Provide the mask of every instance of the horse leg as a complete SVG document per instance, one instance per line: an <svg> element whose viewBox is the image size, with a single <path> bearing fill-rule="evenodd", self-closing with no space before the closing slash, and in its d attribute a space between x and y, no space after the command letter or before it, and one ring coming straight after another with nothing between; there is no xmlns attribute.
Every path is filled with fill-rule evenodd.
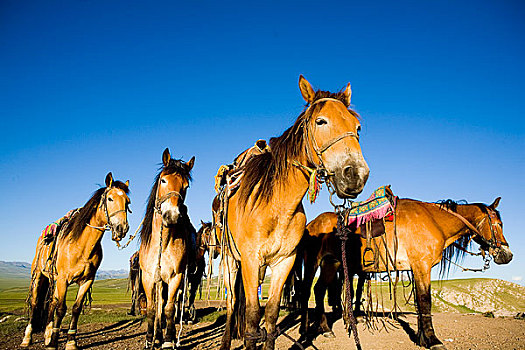
<svg viewBox="0 0 525 350"><path fill-rule="evenodd" d="M47 336L50 324L51 326L51 330L49 340L46 344L47 349L58 349L58 343L60 328L62 320L65 315L67 310L66 303L67 283L65 278L59 278L56 282L54 297L54 301L53 302L56 309L54 321L48 324L48 328L46 328L46 336ZM50 308L50 317L52 312L52 308Z"/></svg>
<svg viewBox="0 0 525 350"><path fill-rule="evenodd" d="M144 289L144 293L146 297L146 314L147 326L146 339L144 349L153 349L153 339L155 316L155 306L154 299L155 301L154 294L155 296L154 283L149 279L143 279Z"/></svg>
<svg viewBox="0 0 525 350"><path fill-rule="evenodd" d="M85 296L93 284L93 280L87 280L79 286L76 299L74 304L72 308L72 313L70 325L67 337L66 350L76 350L78 349L76 341L77 327L78 319L81 312L84 301Z"/></svg>
<svg viewBox="0 0 525 350"><path fill-rule="evenodd" d="M246 316L245 341L245 346L246 350L255 350L257 341L261 339L261 331L259 325L260 318L258 294L259 276L259 266L257 266L257 262L254 258L252 261L241 261L241 273L243 281L246 301L245 318ZM276 302L279 303L280 299Z"/></svg>
<svg viewBox="0 0 525 350"><path fill-rule="evenodd" d="M225 328L221 342L221 350L225 350L230 349L232 336L232 328L233 316L234 308L236 300L235 289L235 281L237 276L238 270L237 264L235 260L230 256L228 254L224 254L223 257L223 274L224 284L227 289L226 306L226 311L227 309ZM220 292L223 293L222 289Z"/></svg>
<svg viewBox="0 0 525 350"><path fill-rule="evenodd" d="M37 322L35 313L40 313L40 310L37 310L38 304L38 299L42 285L43 279L45 278L40 271L34 273L33 279L31 283L31 288L30 305L31 305L29 321L24 334L24 337L19 347L27 347L32 344L32 334ZM46 292L42 291L44 295L44 297Z"/></svg>
<svg viewBox="0 0 525 350"><path fill-rule="evenodd" d="M337 263L333 263L331 258L327 257L322 260L321 265L321 270L319 278L314 288L314 291L316 303L315 311L316 317L319 321L319 326L323 335L330 338L335 336L331 329L329 328L325 312L324 305L324 298L326 293L327 287L332 283L334 283L334 279L336 276L338 265Z"/></svg>
<svg viewBox="0 0 525 350"><path fill-rule="evenodd" d="M318 267L314 260L307 255L305 256L304 263L304 280L302 285L301 302L301 323L299 331L302 337L305 337L309 330L308 306L309 300L311 293L311 289L317 267Z"/></svg>
<svg viewBox="0 0 525 350"><path fill-rule="evenodd" d="M164 311L166 319L166 333L162 347L164 349L175 349L175 343L173 342L176 329L175 325L176 323L176 315L175 308L176 298L180 289L181 283L183 279L183 274L178 272L175 277L171 279L168 285L168 295L166 305Z"/></svg>
<svg viewBox="0 0 525 350"><path fill-rule="evenodd" d="M279 309L282 291L288 276L295 262L295 254L290 256L280 262L272 268L271 284L270 285L268 301L265 310L265 321L267 329L267 337L263 349L266 350L273 350L275 346L275 341L278 335L276 328L276 324L279 314Z"/></svg>
<svg viewBox="0 0 525 350"><path fill-rule="evenodd" d="M431 308L431 295L430 290L431 286L430 283L431 277L430 272L430 268L425 269L416 267L413 271L416 290L418 317L418 333L419 345L434 350L439 350L446 349L440 340L436 336L432 325Z"/></svg>
<svg viewBox="0 0 525 350"><path fill-rule="evenodd" d="M362 299L362 295L365 279L365 273L361 272L362 273L358 273L358 282L356 288L355 302L354 313L357 316L361 314Z"/></svg>

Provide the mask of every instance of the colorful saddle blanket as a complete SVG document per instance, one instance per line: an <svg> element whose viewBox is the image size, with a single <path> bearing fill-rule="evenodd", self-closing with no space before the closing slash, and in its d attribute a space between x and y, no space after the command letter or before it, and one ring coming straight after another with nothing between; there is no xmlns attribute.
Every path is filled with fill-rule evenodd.
<svg viewBox="0 0 525 350"><path fill-rule="evenodd" d="M71 210L64 216L55 222L54 222L50 224L45 227L41 234L41 237L46 241L50 241L54 239L54 238L60 230L60 229L78 210L79 209L74 209L72 210Z"/></svg>
<svg viewBox="0 0 525 350"><path fill-rule="evenodd" d="M352 229L355 230L362 225L368 222L384 218L388 221L390 221L394 211L395 203L395 199L389 185L387 186L383 186L374 191L372 195L367 200L358 202L353 202L347 216L346 224Z"/></svg>

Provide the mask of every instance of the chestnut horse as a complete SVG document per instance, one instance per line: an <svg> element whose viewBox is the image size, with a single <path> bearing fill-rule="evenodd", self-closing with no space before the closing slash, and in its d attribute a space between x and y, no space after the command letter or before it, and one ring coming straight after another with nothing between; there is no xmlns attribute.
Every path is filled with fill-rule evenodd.
<svg viewBox="0 0 525 350"><path fill-rule="evenodd" d="M46 244L42 235L38 240L35 257L32 264L32 278L30 294L30 320L20 347L26 347L31 344L33 328L43 320L37 319L41 313L40 307L48 301L38 300L45 297L48 291L44 290L43 286L50 286L49 293L50 301L47 318L47 325L45 329L45 346L49 349L57 349L61 322L66 312L66 297L68 286L74 283L79 285L76 299L72 308L72 314L67 339L66 350L77 350L76 336L78 320L86 294L91 288L102 259L102 248L101 241L105 230L112 230L112 240L119 242L126 234L129 228L126 211L130 202L128 195L129 182L114 181L111 172L106 175L105 186L97 190L82 208L76 211L57 233L54 243Z"/></svg>
<svg viewBox="0 0 525 350"><path fill-rule="evenodd" d="M386 222L386 240L389 251L396 255L395 268L399 271L411 270L414 277L418 318L418 333L419 345L434 349L445 349L444 345L435 335L432 323L431 313L430 272L431 268L440 262L444 265L441 271L447 270L451 261L462 256L472 240L479 244L482 250L488 252L497 264L508 264L513 257L503 233L501 217L496 209L500 201L499 197L490 205L478 203L468 204L458 204L450 200L439 203L430 203L409 199L398 199L396 209L397 252L394 253L394 222ZM324 294L327 285L333 284L332 276L341 262L340 241L334 236L337 229L337 214L329 212L320 215L308 224L305 233L305 273L304 290L306 294L302 302L307 303L316 268L321 266L321 274L316 287L316 311L321 317L321 327L323 332L331 332L326 323L323 302ZM359 289L363 286L363 272L387 272L387 266L383 263L387 260L382 237L372 238L371 247L379 263L366 267L362 267L362 256L366 247L366 240L356 233L347 243L347 253L350 275L356 273L360 275ZM302 330L306 330L308 325L307 313L304 312L301 324ZM389 271L394 270L393 266L388 266Z"/></svg>
<svg viewBox="0 0 525 350"><path fill-rule="evenodd" d="M224 281L227 288L227 319L220 349L230 349L231 343L233 314L237 296L233 288L238 274L241 278L246 299L244 336L246 349L255 349L257 341L264 341L264 349L274 349L277 333L276 324L283 285L295 261L297 247L303 235L306 222L302 200L309 187L312 172L327 179L327 185L331 186L340 198L355 198L362 190L368 177L369 169L362 155L358 136L360 124L356 113L349 108L351 94L350 83L340 92L315 91L306 79L300 75L299 86L307 105L293 125L280 136L270 140L271 151L252 156L244 165L244 174L238 191L226 200L228 208L219 239L223 247ZM257 291L261 279L268 265L272 270L268 301L265 310L266 331L259 327L259 303Z"/></svg>
<svg viewBox="0 0 525 350"><path fill-rule="evenodd" d="M148 201L144 220L141 230L141 243L139 253L139 260L142 273L142 281L147 301L147 329L145 349L152 349L154 341L160 343L164 339L162 348L174 348L175 319L176 311L175 302L179 291L183 285L191 242L191 235L195 230L190 222L184 202L187 189L191 180L191 170L194 164L194 157L186 163L180 160L172 159L167 147L162 156L163 165L156 177ZM160 328L163 309L166 320L166 329L164 338ZM167 300L163 299L163 290L166 290Z"/></svg>

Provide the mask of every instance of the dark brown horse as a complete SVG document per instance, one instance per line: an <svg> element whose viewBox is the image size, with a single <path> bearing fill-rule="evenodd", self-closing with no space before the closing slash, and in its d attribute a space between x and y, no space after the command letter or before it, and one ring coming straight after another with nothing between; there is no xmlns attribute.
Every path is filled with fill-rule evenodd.
<svg viewBox="0 0 525 350"><path fill-rule="evenodd" d="M188 261L188 254L191 244L191 234L195 231L189 219L186 208L183 203L191 178L190 172L194 163L194 157L187 163L180 160L172 159L166 147L162 157L163 165L155 180L149 197L144 220L141 230L141 244L139 252L140 267L142 271L142 281L147 301L147 330L145 348L149 349L153 347L153 341L162 343L163 348L174 348L176 304L176 298L184 283L185 272ZM166 326L164 338L160 327L163 313L166 318ZM166 300L162 297L167 294Z"/></svg>
<svg viewBox="0 0 525 350"><path fill-rule="evenodd" d="M47 325L45 331L45 346L50 349L57 349L61 322L66 312L66 296L68 286L74 283L78 284L79 288L75 302L72 308L72 314L67 339L66 350L77 350L76 336L78 319L81 312L85 296L91 288L102 259L102 248L101 241L105 230L112 230L112 239L117 242L125 236L129 228L126 211L130 202L128 195L129 182L114 181L111 173L107 173L105 182L106 186L97 190L83 207L73 214L69 221L63 225L53 243L47 245L43 236L38 239L35 257L32 264L32 278L30 294L30 320L20 347L26 347L31 344L33 328L39 321L36 316L40 313L39 307L46 303L38 299L44 298L48 292L42 286L50 286L49 293L50 301L47 318Z"/></svg>
<svg viewBox="0 0 525 350"><path fill-rule="evenodd" d="M142 285L142 272L140 268L139 259L139 251L136 251L130 259L130 269L128 277L128 291L132 290L131 291L131 307L128 313L130 315L136 315L138 307L138 314L145 314L146 308L146 301L144 291Z"/></svg>
<svg viewBox="0 0 525 350"><path fill-rule="evenodd" d="M280 136L270 140L271 151L251 156L243 168L244 174L238 191L225 200L228 210L220 232L219 241L227 248L223 252L224 279L227 290L227 319L221 349L229 349L231 344L233 314L237 296L234 287L237 275L241 276L246 299L244 340L247 349L255 349L257 341L264 341L264 349L274 349L277 333L276 325L283 286L295 261L296 249L303 235L306 222L302 200L312 181L313 176L324 177L340 198L354 198L361 192L369 174L369 169L362 155L358 136L360 124L356 113L349 109L351 92L349 83L339 94L316 90L301 76L298 84L307 105L294 124ZM268 301L265 310L266 331L259 327L259 303L257 290L267 266L272 270Z"/></svg>
<svg viewBox="0 0 525 350"><path fill-rule="evenodd" d="M414 277L418 318L418 333L419 345L434 349L441 349L445 348L434 332L431 315L430 269L441 261L446 271L448 263L463 255L471 240L479 244L482 250L488 252L497 264L505 264L511 261L512 255L502 231L502 222L497 207L501 198L497 198L490 206L480 203L468 204L459 204L449 201L436 204L409 199L398 199L396 210L396 221L397 249L395 263L395 269L402 271L411 270ZM317 313L325 313L322 305L326 286L334 282L330 279L341 263L340 241L335 237L338 216L334 213L323 213L309 223L305 232L305 245L308 249L305 254L305 295L303 301L307 303L315 270L321 265L320 285L316 291ZM394 271L394 266L385 266L388 259L382 237L372 238L371 248L378 262L365 268L362 263L366 242L357 231L352 240L347 242L347 254L350 273ZM394 223L386 222L386 240L389 251L394 253ZM308 324L307 312L302 319L301 329L306 332ZM323 332L332 332L323 321L321 325Z"/></svg>

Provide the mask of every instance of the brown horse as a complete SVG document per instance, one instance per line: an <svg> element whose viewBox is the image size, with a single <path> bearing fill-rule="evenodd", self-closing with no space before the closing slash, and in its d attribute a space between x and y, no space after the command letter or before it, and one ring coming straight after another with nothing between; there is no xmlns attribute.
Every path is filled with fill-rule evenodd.
<svg viewBox="0 0 525 350"><path fill-rule="evenodd" d="M437 204L408 199L397 199L396 220L397 249L395 262L397 271L411 270L414 276L418 317L418 337L420 345L434 349L446 349L434 332L431 315L430 272L431 268L440 262L445 265L441 268L446 271L451 261L462 256L472 240L478 243L483 251L488 252L497 264L505 264L511 261L512 254L503 235L501 218L497 208L500 198L498 198L490 205L478 203L470 204L458 204L450 200ZM303 302L307 302L316 268L321 265L320 287L316 287L316 309L319 314L324 313L323 300L326 286L333 283L331 278L341 261L340 241L335 237L338 216L334 213L323 213L308 224L305 234L305 245L308 249L305 254L305 294ZM387 267L385 263L388 259L382 237L372 238L371 247L378 263L367 267L362 266L362 257L366 248L366 240L356 233L347 244L347 256L350 273L359 273L361 282L357 287L362 289L362 272L383 272L395 270L393 266ZM386 222L386 240L389 251L394 254L394 222ZM303 313L301 329L306 330L308 325L307 314ZM321 322L322 332L331 332L326 323Z"/></svg>
<svg viewBox="0 0 525 350"><path fill-rule="evenodd" d="M162 157L163 165L155 179L148 201L144 220L141 230L141 243L139 253L139 260L142 273L142 281L147 301L147 321L148 325L146 338L145 349L153 348L153 341L161 343L163 339L163 348L175 348L174 341L176 308L175 304L178 293L183 285L191 242L191 234L195 231L189 219L185 205L183 204L187 189L191 180L191 170L194 164L194 157L186 163L180 160L172 159L166 147ZM164 338L160 327L163 309L166 320L166 330ZM166 290L167 298L163 299L163 290Z"/></svg>
<svg viewBox="0 0 525 350"><path fill-rule="evenodd" d="M233 314L237 296L234 290L237 273L241 276L246 300L245 317L245 344L247 349L255 349L257 341L264 341L264 349L274 349L277 333L276 324L283 285L295 261L296 249L303 235L306 222L302 200L310 185L311 172L325 178L340 198L354 198L361 192L369 174L369 169L362 155L358 137L360 124L356 113L349 109L351 93L350 83L341 92L335 93L314 90L308 81L301 76L298 84L307 105L294 124L280 136L270 140L271 151L251 156L244 166L244 174L239 189L226 200L228 209L221 231L220 243L227 248L223 253L224 279L227 290L227 319L221 349L230 349L231 343ZM265 309L266 331L259 328L259 303L257 291L260 280L269 265L272 271L268 302Z"/></svg>
<svg viewBox="0 0 525 350"><path fill-rule="evenodd" d="M106 175L105 182L106 186L97 190L82 208L75 212L66 224L62 226L53 243L47 244L43 236L38 239L35 257L32 264L32 278L30 294L30 318L21 347L26 347L31 344L33 328L42 320L36 319L41 312L39 308L46 302L40 299L45 296L48 291L43 290L42 286L49 286L49 294L52 299L49 305L45 335L45 346L50 349L57 349L60 326L67 309L65 300L68 286L74 283L78 284L79 288L75 302L72 308L72 315L67 338L66 350L72 350L77 349L76 340L77 324L86 293L91 289L96 273L102 260L102 251L101 240L106 230L112 230L112 239L117 242L125 236L129 228L126 211L130 202L128 195L129 182L114 181L111 172Z"/></svg>

